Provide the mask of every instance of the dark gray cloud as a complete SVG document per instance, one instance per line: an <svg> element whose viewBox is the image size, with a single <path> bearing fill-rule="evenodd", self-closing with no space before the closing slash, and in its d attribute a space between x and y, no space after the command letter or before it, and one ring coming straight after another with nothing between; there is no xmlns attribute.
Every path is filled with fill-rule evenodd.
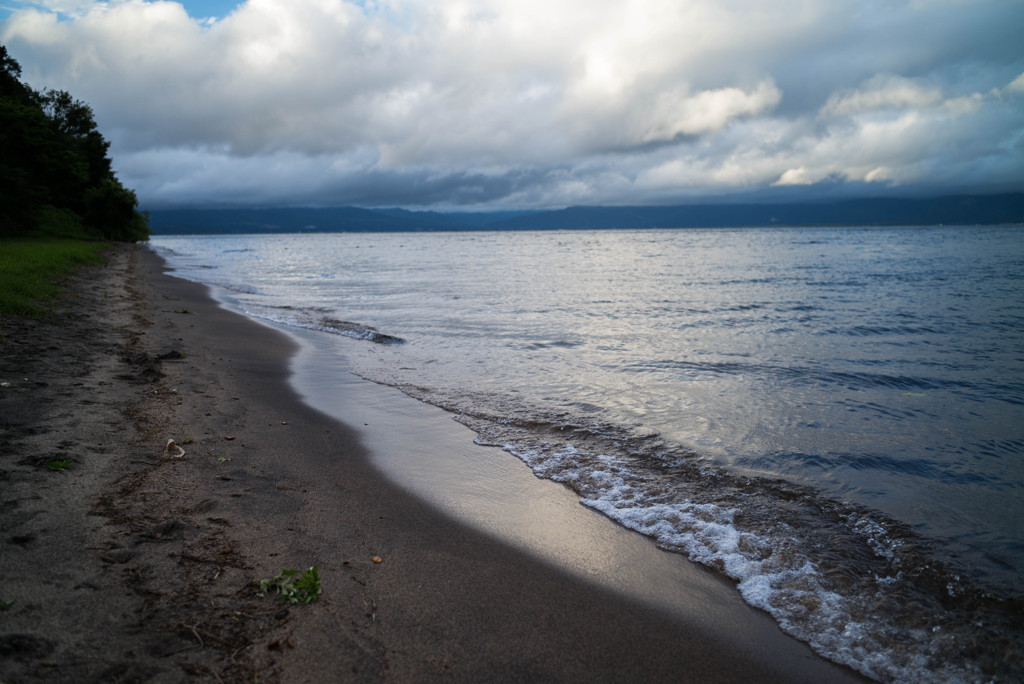
<svg viewBox="0 0 1024 684"><path fill-rule="evenodd" d="M1024 5L1018 1L918 0L895 2L824 0L784 3L659 0L620 1L452 0L250 0L217 21L195 18L176 2L52 0L23 5L0 25L0 36L33 84L64 88L93 105L123 180L150 206L182 204L330 204L507 207L680 201L695 196L791 187L881 193L1004 189L1024 186L1024 52L1016 32L1024 23Z"/></svg>

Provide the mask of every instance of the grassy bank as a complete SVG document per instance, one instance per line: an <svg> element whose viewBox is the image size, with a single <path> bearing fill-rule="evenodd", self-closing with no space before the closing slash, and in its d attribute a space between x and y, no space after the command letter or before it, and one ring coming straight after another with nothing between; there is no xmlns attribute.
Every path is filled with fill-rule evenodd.
<svg viewBox="0 0 1024 684"><path fill-rule="evenodd" d="M61 280L80 265L102 263L102 254L107 244L65 239L39 238L35 239L0 239L0 315L9 315L38 317L45 312L47 304L59 294Z"/></svg>

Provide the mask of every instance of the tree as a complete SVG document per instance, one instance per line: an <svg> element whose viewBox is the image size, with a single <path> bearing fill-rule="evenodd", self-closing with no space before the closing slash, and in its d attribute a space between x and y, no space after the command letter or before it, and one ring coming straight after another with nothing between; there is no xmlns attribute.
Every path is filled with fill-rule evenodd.
<svg viewBox="0 0 1024 684"><path fill-rule="evenodd" d="M0 45L0 98L21 98L26 100L30 99L31 90L20 81L22 71L19 63L10 57L5 46Z"/></svg>
<svg viewBox="0 0 1024 684"><path fill-rule="evenodd" d="M0 235L25 234L46 230L49 217L74 213L93 237L131 241L148 239L148 217L137 210L137 196L116 178L108 155L109 143L99 132L91 108L65 91L49 90L40 93L20 81L21 67L8 53L5 46L0 45Z"/></svg>
<svg viewBox="0 0 1024 684"><path fill-rule="evenodd" d="M135 192L126 188L114 179L108 178L88 190L85 197L86 211L84 217L87 227L114 240L131 242L147 239L149 234L148 222L136 209L138 202Z"/></svg>

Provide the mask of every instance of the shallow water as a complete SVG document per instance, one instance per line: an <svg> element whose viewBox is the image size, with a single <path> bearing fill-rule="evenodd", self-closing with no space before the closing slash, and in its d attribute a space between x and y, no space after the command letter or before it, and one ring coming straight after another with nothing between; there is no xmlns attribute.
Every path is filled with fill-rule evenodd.
<svg viewBox="0 0 1024 684"><path fill-rule="evenodd" d="M736 580L744 598L824 654L882 679L1012 679L1021 655L1020 623L1007 599L1022 598L1024 450L1024 233L1017 227L894 228L363 234L153 238L181 275L222 287L237 306L254 316L343 335L354 372L445 408L478 433L480 443L500 446L546 477L572 487L587 505Z"/></svg>

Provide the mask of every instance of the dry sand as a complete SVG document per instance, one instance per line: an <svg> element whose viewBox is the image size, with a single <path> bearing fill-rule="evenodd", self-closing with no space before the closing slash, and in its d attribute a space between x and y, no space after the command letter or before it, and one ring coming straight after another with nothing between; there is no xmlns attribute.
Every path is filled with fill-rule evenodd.
<svg viewBox="0 0 1024 684"><path fill-rule="evenodd" d="M110 250L108 264L74 278L56 316L40 321L0 319L0 411L0 602L0 682L176 681L511 681L818 682L861 681L849 671L824 661L780 633L769 636L771 656L757 655L688 625L686 620L581 581L447 518L396 488L374 469L353 430L303 404L288 384L287 361L296 348L290 337L220 308L201 286L164 275L162 262L145 247L121 245ZM314 566L319 566L324 596L312 605L286 607L257 594L252 582L290 568ZM163 454L168 438L182 444L183 459ZM51 471L47 462L73 460L67 471Z"/></svg>

